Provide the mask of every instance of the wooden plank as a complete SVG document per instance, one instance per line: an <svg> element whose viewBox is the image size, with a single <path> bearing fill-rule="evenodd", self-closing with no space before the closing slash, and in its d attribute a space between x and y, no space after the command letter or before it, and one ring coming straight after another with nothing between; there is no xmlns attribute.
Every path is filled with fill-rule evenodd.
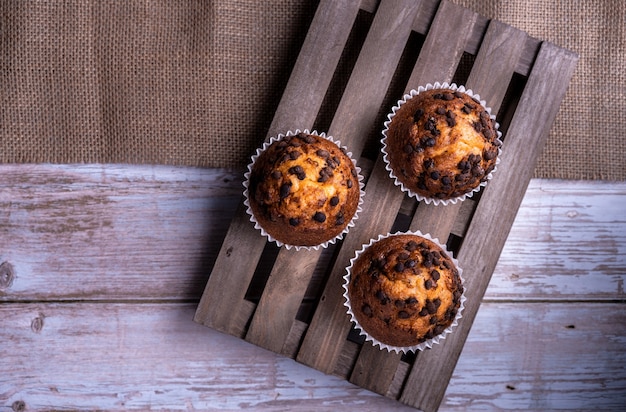
<svg viewBox="0 0 626 412"><path fill-rule="evenodd" d="M374 125L374 121L410 34L410 24L414 18L414 14L406 13L404 5L399 1L384 5L376 15L355 66L328 133L339 140L358 160L366 142L362 137L367 135ZM322 251L290 251L283 249L278 256L269 277L246 337L248 341L276 352L280 352L292 327L297 312ZM378 74L374 80L370 79L372 71ZM385 54L380 53L381 48L387 49Z"/></svg>
<svg viewBox="0 0 626 412"><path fill-rule="evenodd" d="M271 411L297 410L352 411L358 408L372 410L413 410L393 400L361 389L339 378L313 370L284 357L192 322L194 303L101 303L90 302L56 303L31 302L0 304L0 371L0 405L7 410L21 402L25 410L52 410L56 409L124 411L128 410L177 409ZM441 411L481 410L619 410L626 402L626 313L623 303L522 303L488 302L481 306L443 400Z"/></svg>
<svg viewBox="0 0 626 412"><path fill-rule="evenodd" d="M200 169L164 166L98 165L0 165L0 262L9 261L14 269L14 277L10 284L0 288L0 300L145 299L198 299L228 226L241 192L240 173L216 169L209 171Z"/></svg>
<svg viewBox="0 0 626 412"><path fill-rule="evenodd" d="M57 303L16 303L0 305L0 339L3 343L0 353L0 405L10 411L12 405L25 405L19 410L55 410L59 408L77 410L150 410L154 409L245 410L277 411L304 408L325 411L336 411L337 405L354 409L365 402L375 408L407 411L393 400L369 393L336 377L328 377L276 354L263 350L241 340L198 325L192 321L196 303L78 303L69 304Z"/></svg>
<svg viewBox="0 0 626 412"><path fill-rule="evenodd" d="M445 1L442 2L433 22L408 83L407 91L429 82L442 81L451 81L472 29L476 16L468 10ZM362 349L350 379L353 383L381 394L386 394L396 373L400 359L400 355L387 353L368 343ZM426 208L429 212L442 211L444 216L451 211L457 209L455 205L444 208ZM392 221L384 226L379 226L368 233L384 233L390 230ZM393 207L385 206L386 210L391 212L397 210L395 202ZM386 185L388 191L397 191L396 187L392 185ZM425 227L421 230L429 232L432 227ZM421 210L425 205L420 205L417 212ZM399 193L397 199L402 200ZM380 162L379 167L384 168ZM436 216L432 221L437 221ZM447 240L447 235L442 238ZM394 214L390 213L393 219ZM454 215L450 218L454 220Z"/></svg>
<svg viewBox="0 0 626 412"><path fill-rule="evenodd" d="M332 373L342 350L342 344L350 329L350 322L342 308L341 283L345 268L354 251L369 240L372 233L379 233L390 228L395 218L394 210L398 210L403 196L395 190L389 190L389 181L380 156L368 180L364 197L363 206L358 225L353 228L343 241L343 246L338 254L313 318L306 333L300 350L297 357L298 361L327 373ZM401 30L411 27L406 23L415 20L418 11L419 2L404 1L400 2L390 2L388 7L396 16L404 16L404 19L392 21L395 26ZM381 29L384 29L384 23L390 19L386 18L381 21ZM386 210L375 205L388 205ZM379 109L372 107L372 114ZM409 32L404 32L406 39Z"/></svg>
<svg viewBox="0 0 626 412"><path fill-rule="evenodd" d="M496 114L503 99L520 54L519 50L525 39L525 33L506 25L496 22L492 22L488 29L467 82L467 87L471 88L476 92L480 91L482 99L485 99ZM423 204L419 205L411 223L411 229L429 233L445 243L461 209L462 202L444 207L438 207L434 205ZM369 358L370 373L390 366L383 353L370 346L366 346L364 352ZM392 373L387 375L385 381L388 385L381 393L385 393L396 373L396 367ZM410 385L406 385L403 390L411 392L415 389ZM447 17L452 13L446 9L442 15ZM380 381L372 376L367 379L376 382ZM352 381L364 387L364 383ZM361 377L367 374L359 371ZM449 36L437 36L445 39ZM399 357L395 363L397 368ZM364 364L360 361L357 365ZM492 79L498 80L492 83Z"/></svg>
<svg viewBox="0 0 626 412"><path fill-rule="evenodd" d="M320 3L276 113L268 134L273 135L295 129L308 129L312 127L331 79L351 30L351 26L359 10L359 1L325 1ZM242 323L233 323L240 319L231 315L231 310L237 311L245 296L246 288L240 286L249 284L266 242L250 222L245 211L245 206L241 203L215 263L196 313L195 321L225 332L243 329ZM292 107L301 108L295 114Z"/></svg>
<svg viewBox="0 0 626 412"><path fill-rule="evenodd" d="M485 295L490 300L509 300L513 299L538 300L621 300L626 299L624 284L626 277L626 215L623 202L615 201L614 196L626 196L625 182L575 181L560 181L556 187L552 180L532 180L522 202Z"/></svg>
<svg viewBox="0 0 626 412"><path fill-rule="evenodd" d="M575 67L578 58L572 53L544 42L538 56L507 134L500 168L483 192L481 201L474 215L466 237L471 242L464 242L458 256L459 263L464 269L467 299L463 319L455 333L451 334L436 351L430 351L420 354L406 384L415 387L415 391L403 392L401 401L424 410L436 410L443 397L443 390L436 390L418 384L429 378L434 388L444 388L451 376L467 335L486 289L536 163L537 155L541 150ZM508 204L504 210L498 206Z"/></svg>
<svg viewBox="0 0 626 412"><path fill-rule="evenodd" d="M551 304L537 303L516 304L487 302L482 304L448 387L440 411L490 410L621 410L626 403L626 350L626 324L624 304L572 303ZM604 315L608 309L611 313L610 318Z"/></svg>
<svg viewBox="0 0 626 412"><path fill-rule="evenodd" d="M233 171L162 166L108 165L0 165L0 263L10 262L14 270L14 278L0 280L0 301L68 300L86 298L93 300L112 299L199 299L209 270L239 199L241 174ZM622 206L626 197L626 184L622 182L590 181L570 181L533 179L528 187L485 295L488 300L617 300L626 298L623 285L626 278L626 221ZM89 216L91 224L77 225L76 217ZM315 276L312 282L322 282Z"/></svg>

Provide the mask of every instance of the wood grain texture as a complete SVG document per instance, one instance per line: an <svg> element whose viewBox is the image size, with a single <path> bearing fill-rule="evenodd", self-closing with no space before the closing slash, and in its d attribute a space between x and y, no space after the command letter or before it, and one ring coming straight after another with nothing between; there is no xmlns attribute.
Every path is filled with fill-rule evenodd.
<svg viewBox="0 0 626 412"><path fill-rule="evenodd" d="M0 277L0 342L0 380L0 411L22 401L30 411L56 408L126 410L178 409L275 410L296 409L348 411L368 405L371 410L410 410L337 378L324 374L232 337L200 326L191 321L208 272L202 270L214 259L241 191L239 172L158 166L102 165L0 165L0 263L11 263L14 278ZM500 409L533 410L618 410L625 402L626 376L624 313L626 269L626 216L622 207L626 198L625 182L579 182L531 180L444 397L440 411Z"/></svg>
<svg viewBox="0 0 626 412"><path fill-rule="evenodd" d="M268 133L269 136L297 129L311 129L350 33L351 25L359 11L359 2L355 0L335 1L326 0L320 3L278 107ZM195 318L197 322L225 332L239 331L245 328L245 323L236 323L242 318L231 316L231 312L220 308L229 307L236 311L239 305L245 305L243 301L246 289L239 286L249 284L266 242L263 238L259 238L257 230L253 228L245 211L245 206L241 203L215 263L212 273L208 281ZM294 115L293 107L299 107L298 115Z"/></svg>
<svg viewBox="0 0 626 412"><path fill-rule="evenodd" d="M27 410L71 409L90 410L243 410L266 411L302 410L340 411L367 410L414 410L395 401L362 389L342 379L313 370L286 358L192 322L195 303L52 303L38 302L0 304L0 338L4 343L0 349L0 410L10 411L16 402L23 402ZM626 400L626 321L623 303L519 303L489 302L482 305L444 398L440 411L475 410L619 410Z"/></svg>
<svg viewBox="0 0 626 412"><path fill-rule="evenodd" d="M484 294L533 171L537 157L533 153L540 152L567 86L578 57L571 53L544 43L538 56L507 134L500 167L482 194L481 201L474 215L466 236L471 242L464 242L457 257L464 272L467 299L463 319L457 330L446 339L438 350L425 352L418 357L419 367L414 367L409 377L409 382L420 382L429 377L437 387L445 384L450 378L466 337ZM436 410L444 396L442 392L432 391L422 385L418 390L403 393L402 401L425 410ZM426 372L433 370L438 370L436 376ZM498 206L507 204L506 210Z"/></svg>
<svg viewBox="0 0 626 412"><path fill-rule="evenodd" d="M119 299L198 299L239 198L241 175L235 171L157 166L87 165L0 165L0 263L11 263L14 274L0 279L0 301L68 300L86 298L92 300ZM624 285L626 270L626 216L622 208L626 187L618 182L531 180L485 295L487 300L620 300L625 298ZM76 219L88 215L92 224L76 225ZM111 256L125 256L116 260Z"/></svg>
<svg viewBox="0 0 626 412"><path fill-rule="evenodd" d="M399 208L402 198L401 194L388 190L389 181L380 156L366 185L362 211L359 220L359 225L354 227L346 237L332 269L314 316L308 329L297 357L298 361L330 374L334 370L342 348L342 344L350 329L350 323L341 307L343 303L341 292L342 277L346 267L355 250L368 241L372 233L379 233L390 229L394 219L394 211ZM404 1L400 2L383 2L372 26L373 37L368 37L372 43L381 35L376 32L398 32L398 36L406 42L409 35L410 24L417 14L419 2ZM375 55L380 48L375 43L371 46L365 45L364 51ZM377 106L381 104L385 92L376 90L379 97ZM377 112L379 107L368 107L367 113L371 115ZM391 79L390 74L382 85L387 87ZM376 205L387 204L385 212ZM368 55L359 61L368 64ZM400 57L402 48L395 54L398 60ZM366 80L358 78L359 83ZM357 93L353 98L360 98ZM389 37L389 33L383 37Z"/></svg>
<svg viewBox="0 0 626 412"><path fill-rule="evenodd" d="M410 33L410 23L414 20L415 8L409 10L399 2L383 4L381 12L377 13L358 58L343 96L330 127L329 134L340 141L342 145L348 147L353 156L358 160L366 142L361 136L367 135L374 125L374 120L383 100ZM248 341L277 352L281 351L294 322L297 312L322 251L295 252L283 249L279 253L271 272L246 337ZM378 73L374 81L371 77L372 71ZM379 52L381 48L387 48L384 55Z"/></svg>
<svg viewBox="0 0 626 412"><path fill-rule="evenodd" d="M443 2L438 10L409 80L406 92L430 81L451 81L454 73L462 55L464 47L472 30L475 14L447 2ZM400 359L400 355L387 353L369 344L364 344L350 378L351 382L381 394L387 393L396 373ZM460 208L460 204L444 208L427 205L420 205L417 210L418 217L413 219L412 229L421 230L428 234L432 228L438 231L432 235L447 239L447 233L441 233L445 226L445 220L449 221L451 226L456 216L455 212ZM370 233L385 233L391 230L392 220L380 221L381 225L375 226ZM385 205L386 212L393 218L403 199L398 193L396 202ZM417 226L426 222L438 223L442 225L438 229L427 223L422 227ZM398 189L387 182L385 190L393 192ZM379 197L379 191L374 191L374 196ZM379 161L378 167L383 168L383 164Z"/></svg>

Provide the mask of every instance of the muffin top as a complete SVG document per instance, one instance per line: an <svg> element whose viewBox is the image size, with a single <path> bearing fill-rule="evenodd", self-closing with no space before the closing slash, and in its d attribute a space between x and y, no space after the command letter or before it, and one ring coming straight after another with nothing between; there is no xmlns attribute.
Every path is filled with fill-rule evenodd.
<svg viewBox="0 0 626 412"><path fill-rule="evenodd" d="M360 199L360 182L357 168L345 150L327 138L316 134L306 133L298 133L272 142L257 158L251 168L248 188L249 205L256 221L271 237L287 245L300 246L316 246L335 238L343 232L349 224L357 211Z"/></svg>
<svg viewBox="0 0 626 412"><path fill-rule="evenodd" d="M495 122L481 103L462 91L443 88L423 91L409 99L401 105L389 123L384 140L387 161L395 177L409 190L425 198L446 200L459 197L472 191L486 180L495 167L500 143L497 134Z"/></svg>
<svg viewBox="0 0 626 412"><path fill-rule="evenodd" d="M378 240L365 249L352 264L347 292L353 314L363 330L380 342L394 347L408 347L417 345L440 334L453 323L460 306L463 289L459 272L453 261L439 245L428 239L415 234L398 234Z"/></svg>

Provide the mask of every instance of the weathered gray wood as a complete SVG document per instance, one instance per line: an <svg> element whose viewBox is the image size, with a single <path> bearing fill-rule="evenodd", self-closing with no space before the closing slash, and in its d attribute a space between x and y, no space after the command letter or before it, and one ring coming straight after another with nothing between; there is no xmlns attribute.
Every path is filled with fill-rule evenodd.
<svg viewBox="0 0 626 412"><path fill-rule="evenodd" d="M151 299L198 299L241 194L240 172L163 166L82 165L0 165L0 262L9 261L15 270L12 281L0 286L0 300Z"/></svg>
<svg viewBox="0 0 626 412"><path fill-rule="evenodd" d="M334 370L342 348L342 344L350 328L350 323L342 307L341 282L346 267L355 250L368 241L372 234L391 228L396 214L392 212L399 209L402 198L401 193L384 189L390 184L380 156L368 180L364 196L363 207L358 223L345 238L329 277L312 321L305 335L297 360L329 374ZM382 18L374 23L381 25L378 29L381 33L397 30L400 38L408 39L411 22L417 17L419 2L405 1L397 2L383 2L378 13ZM369 106L367 113L373 116L378 111L378 107ZM349 101L361 98L357 95L345 98ZM390 205L386 210L376 206L381 204ZM379 96L378 105L380 105L383 95L377 90ZM373 54L377 51L372 47L367 53ZM333 127L344 127L339 123L333 123ZM361 60L365 65L368 56ZM358 93L359 88L355 88L354 93ZM359 83L364 81L359 78ZM378 57L375 61L380 61Z"/></svg>
<svg viewBox="0 0 626 412"><path fill-rule="evenodd" d="M383 7L376 15L360 53L330 127L329 134L346 146L355 158L359 158L366 142L363 136L367 136L373 126L376 115L383 100L410 33L410 25L415 15L403 13L402 7L391 7L383 3ZM292 327L297 312L322 251L295 251L281 250L273 267L245 339L275 352L280 352ZM378 73L374 80L371 76L372 72ZM382 48L386 50L385 54L379 53Z"/></svg>
<svg viewBox="0 0 626 412"><path fill-rule="evenodd" d="M269 136L297 129L308 129L312 127L350 32L351 26L359 9L359 1L323 1L319 6L291 75L269 131ZM249 284L266 242L249 221L243 203L241 203L225 239L210 276L196 314L195 321L225 332L244 329L245 324L235 323L239 318L231 316L231 311L223 308L232 308L235 312L244 299L246 288L240 286ZM292 107L300 107L295 112Z"/></svg>
<svg viewBox="0 0 626 412"><path fill-rule="evenodd" d="M0 165L0 264L10 262L14 272L12 279L0 277L0 300L4 301L138 299L199 299L211 263L216 255L239 197L241 175L233 171L161 166L99 165ZM625 298L624 285L626 270L626 220L622 211L626 188L623 182L536 180L531 181L504 247L485 297L490 300L619 300ZM76 225L76 217L90 216L92 225Z"/></svg>
<svg viewBox="0 0 626 412"><path fill-rule="evenodd" d="M543 186L551 183L546 180L532 180L521 204L486 293L485 298L492 300L509 300L522 298L528 300L578 300L582 298L596 300L626 300L624 285L626 273L626 215L624 203L614 198L626 195L624 182L574 181L560 181L558 185L550 188Z"/></svg>
<svg viewBox="0 0 626 412"><path fill-rule="evenodd" d="M444 341L440 348L420 354L407 382L407 386L415 387L413 391L404 391L400 400L424 410L437 410L443 396L443 390L436 390L419 384L428 378L436 389L444 387L452 375L455 365L492 274L522 198L532 174L539 153L543 145L575 67L577 58L574 54L544 42L536 60L505 140L507 148L503 152L500 168L490 183L485 189L458 256L459 264L463 267L467 290L464 316L457 330ZM505 210L497 206L507 203Z"/></svg>
<svg viewBox="0 0 626 412"><path fill-rule="evenodd" d="M442 2L433 22L408 83L407 91L430 82L451 80L473 27L476 15L468 10L454 5L448 2ZM368 343L363 346L350 379L353 383L381 394L387 393L396 372L400 359L398 354L384 352ZM445 208L427 207L427 205L419 205L417 214L420 214L420 209L427 210L426 215L439 211L443 211L442 215L447 216L457 205ZM373 233L384 233L390 230L393 219L385 225L376 227L378 231ZM397 206L395 202L392 209L389 204L384 206L393 218ZM425 221L441 223L437 217L427 217ZM436 228L430 225L422 228L427 233ZM397 191L396 187L388 185L385 190ZM453 222L455 214L448 219ZM418 229L414 223L412 229ZM433 233L434 237L439 234Z"/></svg>
<svg viewBox="0 0 626 412"><path fill-rule="evenodd" d="M314 410L337 411L337 403L354 409L365 402L373 408L396 410L410 410L389 399L367 392L338 378L327 376L238 339L201 326L192 321L195 303L78 303L69 304L59 303L16 303L0 305L0 339L3 343L0 353L0 409L8 410L21 401L25 407L21 410L154 410L251 410L274 411L304 408Z"/></svg>
<svg viewBox="0 0 626 412"><path fill-rule="evenodd" d="M27 410L169 410L184 409L272 411L297 410L352 411L356 409L377 410L413 410L395 401L361 389L337 377L320 373L281 356L192 322L195 303L117 303L95 302L55 303L34 302L30 303L7 303L0 305L0 395L0 409L8 410L21 401ZM442 403L440 411L485 410L619 410L626 402L626 321L623 303L522 303L486 302L481 306Z"/></svg>

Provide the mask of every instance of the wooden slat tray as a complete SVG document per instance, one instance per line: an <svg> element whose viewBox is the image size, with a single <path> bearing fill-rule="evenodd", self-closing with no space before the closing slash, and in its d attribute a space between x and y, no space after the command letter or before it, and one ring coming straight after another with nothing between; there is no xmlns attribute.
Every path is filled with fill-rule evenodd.
<svg viewBox="0 0 626 412"><path fill-rule="evenodd" d="M319 6L274 117L267 137L295 129L314 129L322 124L324 116L331 117L327 132L349 147L367 176L363 209L357 222L343 241L324 251L300 251L279 249L253 228L242 202L231 223L193 320L284 355L324 372L336 374L358 385L423 410L436 410L439 406L532 174L572 75L578 58L574 53L534 38L519 30L446 1L425 0L353 1L322 0ZM449 245L464 271L467 299L464 314L457 329L435 348L409 356L383 352L355 335L343 305L341 281L350 258L361 245L381 233L406 229L426 231ZM419 204L403 195L389 178L377 151L384 115L405 91L435 81L455 81L478 93L497 115L504 142L500 165L487 187L470 200L447 206ZM357 55L346 84L338 86L336 71L345 69L350 55ZM367 28L362 42L356 33L365 20ZM334 108L331 102L337 94L341 96ZM317 296L312 300L304 300L305 294Z"/></svg>

